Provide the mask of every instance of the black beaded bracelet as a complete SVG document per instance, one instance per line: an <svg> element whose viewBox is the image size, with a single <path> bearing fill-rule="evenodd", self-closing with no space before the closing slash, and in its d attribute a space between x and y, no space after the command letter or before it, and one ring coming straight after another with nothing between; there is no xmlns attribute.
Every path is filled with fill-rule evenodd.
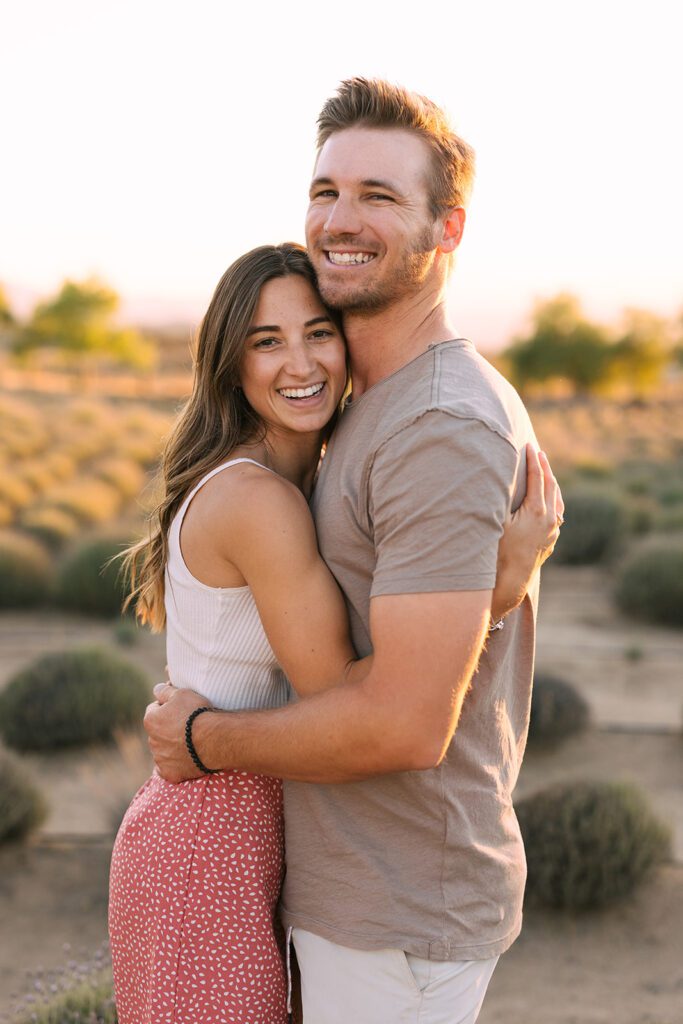
<svg viewBox="0 0 683 1024"><path fill-rule="evenodd" d="M194 746L192 738L192 726L195 719L202 713L216 710L210 707L203 706L195 709L188 717L185 726L185 741L188 752L193 762L200 771L205 774L212 774L220 772L220 769L210 769L205 766L199 757Z"/></svg>

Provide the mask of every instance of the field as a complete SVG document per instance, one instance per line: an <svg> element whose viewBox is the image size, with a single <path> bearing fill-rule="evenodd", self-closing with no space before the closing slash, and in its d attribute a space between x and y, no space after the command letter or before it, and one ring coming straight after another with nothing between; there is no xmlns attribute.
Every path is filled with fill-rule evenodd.
<svg viewBox="0 0 683 1024"><path fill-rule="evenodd" d="M547 749L529 749L517 794L522 798L554 781L584 778L630 780L641 786L656 813L673 828L673 858L631 897L615 908L576 915L540 910L527 911L523 935L498 966L481 1019L482 1024L680 1024L683 995L680 937L683 927L683 630L626 618L612 597L623 560L652 543L679 546L683 519L683 402L670 397L645 404L539 401L531 408L538 436L569 493L576 490L609 495L619 506L624 524L618 544L605 559L589 565L551 564L543 574L537 667L569 681L590 705L591 726ZM143 738L135 731L108 743L61 751L30 751L21 756L49 800L49 815L31 842L0 847L0 896L3 924L0 941L0 1012L6 1011L41 978L27 971L54 970L89 959L106 936L106 878L113 831L128 798L150 769ZM103 533L129 536L140 531L144 508L154 499L149 484L160 442L172 419L172 408L133 401L26 395L0 402L0 450L4 463L0 507L4 529L46 542L54 569L88 538ZM156 680L163 676L163 639L140 632L122 632L116 621L67 612L51 599L38 607L0 611L0 687L37 655L95 644L123 653Z"/></svg>

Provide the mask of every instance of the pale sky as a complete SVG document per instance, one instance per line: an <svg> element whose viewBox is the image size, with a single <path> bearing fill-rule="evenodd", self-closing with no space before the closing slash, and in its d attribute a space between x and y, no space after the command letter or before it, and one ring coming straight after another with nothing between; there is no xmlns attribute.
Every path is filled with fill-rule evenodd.
<svg viewBox="0 0 683 1024"><path fill-rule="evenodd" d="M388 78L428 95L447 109L459 131L477 150L478 180L452 286L452 304L457 326L483 348L505 342L522 324L533 300L567 289L580 295L591 315L612 320L624 306L649 307L671 316L683 306L683 168L680 4L671 0L592 0L561 4L538 0L420 0L410 7L397 0L335 3L205 0L5 0L0 41L0 91L3 107L0 171L0 280L19 304L56 290L63 278L99 275L123 295L127 314L163 320L199 319L219 277L234 257L259 243L302 240L317 111L341 79L356 74Z"/></svg>

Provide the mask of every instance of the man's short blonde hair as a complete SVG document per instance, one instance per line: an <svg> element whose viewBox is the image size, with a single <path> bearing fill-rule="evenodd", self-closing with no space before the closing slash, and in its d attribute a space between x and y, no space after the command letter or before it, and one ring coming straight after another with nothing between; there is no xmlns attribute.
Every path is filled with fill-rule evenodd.
<svg viewBox="0 0 683 1024"><path fill-rule="evenodd" d="M430 210L435 218L443 216L452 208L467 205L474 181L475 161L474 150L453 131L443 110L427 98L384 80L355 77L341 83L335 95L326 101L318 118L317 146L319 151L332 134L351 127L398 128L413 131L425 140L431 151L433 172L428 183Z"/></svg>

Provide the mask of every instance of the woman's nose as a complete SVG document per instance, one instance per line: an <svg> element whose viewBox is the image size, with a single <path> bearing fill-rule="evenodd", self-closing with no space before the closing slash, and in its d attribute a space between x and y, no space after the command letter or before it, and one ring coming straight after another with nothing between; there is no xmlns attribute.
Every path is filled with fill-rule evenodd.
<svg viewBox="0 0 683 1024"><path fill-rule="evenodd" d="M313 353L307 344L303 343L291 347L288 352L287 369L292 375L303 379L307 379L315 369L316 363Z"/></svg>

